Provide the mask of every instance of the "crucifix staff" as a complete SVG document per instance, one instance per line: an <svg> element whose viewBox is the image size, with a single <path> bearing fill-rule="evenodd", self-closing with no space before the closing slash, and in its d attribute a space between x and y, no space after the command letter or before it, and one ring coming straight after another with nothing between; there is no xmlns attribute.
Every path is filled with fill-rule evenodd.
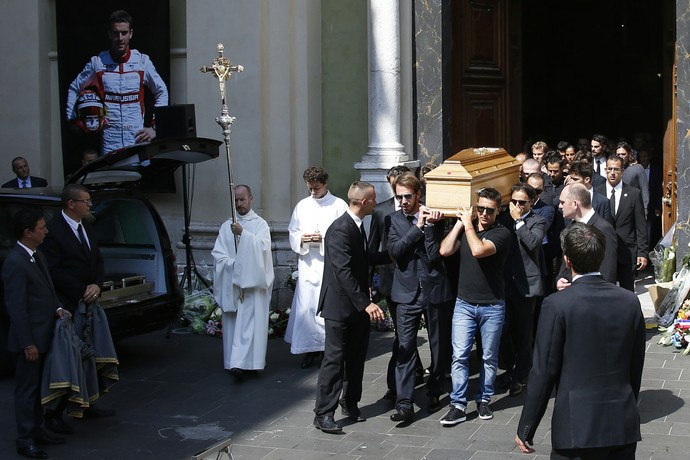
<svg viewBox="0 0 690 460"><path fill-rule="evenodd" d="M242 65L231 65L230 60L223 55L224 47L223 43L218 43L217 47L218 55L210 66L201 66L200 70L204 73L212 72L213 76L218 80L220 89L222 108L220 117L216 117L215 121L221 126L226 149L227 165L231 202L231 214L233 224L237 221L232 163L231 146L230 142L231 132L230 128L235 119L235 117L229 115L226 100L225 82L230 77L233 72L241 72L245 70ZM237 247L239 237L235 234L235 246Z"/></svg>

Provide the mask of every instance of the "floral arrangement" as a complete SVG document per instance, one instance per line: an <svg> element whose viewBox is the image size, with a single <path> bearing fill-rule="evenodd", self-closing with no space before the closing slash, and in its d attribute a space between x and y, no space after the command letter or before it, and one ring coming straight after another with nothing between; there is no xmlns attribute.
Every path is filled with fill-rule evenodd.
<svg viewBox="0 0 690 460"><path fill-rule="evenodd" d="M269 314L269 326L268 333L269 337L284 337L285 332L289 318L290 308L283 310L272 310Z"/></svg>
<svg viewBox="0 0 690 460"><path fill-rule="evenodd" d="M686 299L679 309L676 318L671 326L665 329L664 333L658 343L665 346L673 345L677 349L682 350L682 354L686 355L690 354L690 299Z"/></svg>
<svg viewBox="0 0 690 460"><path fill-rule="evenodd" d="M222 310L217 304L210 288L195 292L186 296L182 314L182 316L189 324L189 326L194 333L215 336L222 336Z"/></svg>

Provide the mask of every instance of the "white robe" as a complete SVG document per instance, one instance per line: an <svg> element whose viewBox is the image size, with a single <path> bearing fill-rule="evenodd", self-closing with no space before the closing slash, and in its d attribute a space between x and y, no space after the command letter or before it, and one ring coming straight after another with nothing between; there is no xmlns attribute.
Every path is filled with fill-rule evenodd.
<svg viewBox="0 0 690 460"><path fill-rule="evenodd" d="M231 228L232 220L227 220L221 227L212 252L214 259L214 297L223 310L222 325L225 369L262 370L265 366L268 335L269 311L274 276L269 225L251 209L245 216L238 215L238 223L243 227L236 253L234 237Z"/></svg>
<svg viewBox="0 0 690 460"><path fill-rule="evenodd" d="M298 254L298 277L285 336L285 341L291 344L291 354L300 354L325 350L325 327L323 318L316 315L324 267L324 237L330 224L347 210L346 202L328 192L324 197L316 199L311 196L303 199L295 206L288 228L291 249ZM318 232L322 235L321 244L302 244L301 239L303 234L308 234Z"/></svg>

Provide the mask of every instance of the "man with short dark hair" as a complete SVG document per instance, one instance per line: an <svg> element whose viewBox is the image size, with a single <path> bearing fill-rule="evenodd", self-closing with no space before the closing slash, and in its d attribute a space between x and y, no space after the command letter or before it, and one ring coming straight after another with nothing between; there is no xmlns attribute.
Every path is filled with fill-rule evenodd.
<svg viewBox="0 0 690 460"><path fill-rule="evenodd" d="M68 121L75 121L79 116L79 109L77 103L80 93L87 88L95 88L107 109L108 123L103 127L101 154L106 154L114 150L143 142L150 142L156 138L156 132L153 126L144 127L144 87L149 88L155 99L154 106L168 106L168 88L156 70L149 56L129 47L134 30L132 18L124 9L112 12L108 21L109 26L108 33L110 49L93 56L69 86L66 107L66 117Z"/></svg>
<svg viewBox="0 0 690 460"><path fill-rule="evenodd" d="M591 200L591 207L596 211L598 215L611 222L610 205L609 200L603 195L595 190L592 181L592 177L602 177L594 173L590 162L579 160L572 163L570 172L565 181L566 185L577 183L581 183L589 192Z"/></svg>
<svg viewBox="0 0 690 460"><path fill-rule="evenodd" d="M562 232L561 239L565 262L573 274L572 286L546 298L543 305L536 338L532 370L527 388L527 395L514 441L523 453L534 453L532 446L536 430L545 412L554 387L556 393L551 425L551 459L635 459L636 442L641 439L639 414L637 407L643 369L646 337L643 317L637 296L602 279L598 271L605 252L606 239L600 230L590 225L576 222ZM604 353L601 344L606 344Z"/></svg>
<svg viewBox="0 0 690 460"><path fill-rule="evenodd" d="M458 220L442 242L440 248L441 255L447 257L459 252L459 283L452 323L453 327L452 336L453 353L451 370L452 386L450 411L439 421L443 425L455 425L466 420L467 398L470 355L477 330L481 334L482 348L482 366L479 379L479 391L475 396L479 419L490 419L494 417L489 405L494 392L493 386L497 371L499 343L505 315L505 290L504 269L511 242L511 232L497 221L501 203L501 194L491 187L478 190L476 206L460 209L456 215Z"/></svg>
<svg viewBox="0 0 690 460"><path fill-rule="evenodd" d="M601 186L596 190L609 198L613 225L618 235L618 260L617 275L620 286L633 291L635 274L636 270L643 270L647 264L647 229L641 191L622 182L622 177L624 169L622 159L613 153L606 162L607 180L605 186Z"/></svg>
<svg viewBox="0 0 690 460"><path fill-rule="evenodd" d="M333 221L346 212L347 206L344 200L332 194L328 188L328 174L321 166L311 166L304 171L302 176L309 195L298 202L293 211L288 226L288 232L290 247L296 253L298 260L298 277L284 339L290 346L290 353L303 356L299 366L304 369L311 367L314 361L324 350L325 331L323 319L316 314L318 300L323 276L325 251L323 237Z"/></svg>
<svg viewBox="0 0 690 460"><path fill-rule="evenodd" d="M1 188L22 188L45 187L47 186L47 181L43 178L30 175L30 169L27 160L22 157L16 157L11 161L12 170L17 177L3 184Z"/></svg>
<svg viewBox="0 0 690 460"><path fill-rule="evenodd" d="M42 430L43 416L41 404L41 383L45 357L51 345L56 317L69 317L69 313L62 307L53 287L44 256L36 250L43 242L48 231L42 212L38 209L22 209L13 216L16 243L5 259L2 270L5 304L10 321L7 349L16 355L15 387L14 398L17 432L16 447L19 454L29 458L48 458L47 454L36 445L64 443L64 438L55 438Z"/></svg>
<svg viewBox="0 0 690 460"><path fill-rule="evenodd" d="M533 188L526 184L517 184L512 187L511 198L507 213L503 213L498 217L504 227L510 230L512 238L505 274L506 290L506 317L501 340L500 351L501 361L506 371L501 377L503 389L508 388L511 396L516 396L522 392L531 367L533 318L537 299L544 294L542 271L543 258L542 243L546 233L547 223L546 219L532 211L531 207L533 202L537 197Z"/></svg>
<svg viewBox="0 0 690 460"><path fill-rule="evenodd" d="M92 204L90 193L84 185L69 184L64 187L62 197L62 211L54 216L48 224L49 233L41 247L46 256L51 277L61 303L75 318L75 326L80 317L86 317L86 310L93 307L100 296L104 278L104 262L96 239L86 218L89 214ZM64 398L54 409L46 410L45 421L49 430L62 434L70 434L74 430L61 418L68 401ZM106 417L115 415L115 410L97 408L93 403L83 414L88 417ZM84 305L84 310L80 310L80 304Z"/></svg>

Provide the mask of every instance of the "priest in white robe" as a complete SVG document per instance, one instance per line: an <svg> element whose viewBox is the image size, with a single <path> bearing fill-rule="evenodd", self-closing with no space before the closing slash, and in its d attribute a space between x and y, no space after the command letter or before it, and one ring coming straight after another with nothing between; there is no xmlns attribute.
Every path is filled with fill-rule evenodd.
<svg viewBox="0 0 690 460"><path fill-rule="evenodd" d="M252 198L251 189L245 185L237 185L235 189L235 204L238 216L236 224L229 219L221 227L212 252L214 259L214 296L223 311L222 319L224 358L224 367L230 371L237 381L242 381L248 372L255 372L265 368L268 335L269 309L274 278L270 232L267 222L251 209Z"/></svg>
<svg viewBox="0 0 690 460"><path fill-rule="evenodd" d="M285 336L285 341L291 344L291 354L304 354L301 364L302 369L310 367L315 359L325 348L325 331L324 320L316 312L324 266L324 236L330 224L347 210L348 206L345 201L331 194L327 189L328 174L322 167L313 166L304 171L303 177L310 194L295 206L288 229L291 248L298 256L298 277Z"/></svg>

